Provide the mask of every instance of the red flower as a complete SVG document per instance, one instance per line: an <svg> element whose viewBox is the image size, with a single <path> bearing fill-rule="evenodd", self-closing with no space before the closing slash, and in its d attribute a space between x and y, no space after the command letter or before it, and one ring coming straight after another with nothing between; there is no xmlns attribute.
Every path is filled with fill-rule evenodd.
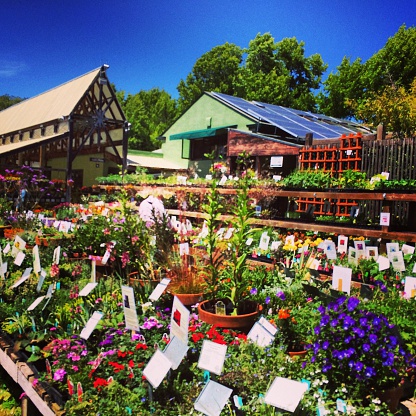
<svg viewBox="0 0 416 416"><path fill-rule="evenodd" d="M204 334L200 333L193 333L192 336L192 341L195 343L199 341L204 338Z"/></svg>
<svg viewBox="0 0 416 416"><path fill-rule="evenodd" d="M127 353L125 352L123 352L119 350L117 353L118 357L122 358L126 357Z"/></svg>
<svg viewBox="0 0 416 416"><path fill-rule="evenodd" d="M140 350L141 349L145 350L149 347L147 345L139 342L136 346L135 348L136 350Z"/></svg>
<svg viewBox="0 0 416 416"><path fill-rule="evenodd" d="M94 388L101 390L102 387L106 387L109 383L108 381L102 378L97 377L93 383Z"/></svg>
<svg viewBox="0 0 416 416"><path fill-rule="evenodd" d="M109 362L109 366L110 365L114 368L114 372L117 373L122 370L124 369L124 365L122 365L116 362Z"/></svg>
<svg viewBox="0 0 416 416"><path fill-rule="evenodd" d="M134 361L133 360L129 360L128 366L131 368L135 367L134 366Z"/></svg>

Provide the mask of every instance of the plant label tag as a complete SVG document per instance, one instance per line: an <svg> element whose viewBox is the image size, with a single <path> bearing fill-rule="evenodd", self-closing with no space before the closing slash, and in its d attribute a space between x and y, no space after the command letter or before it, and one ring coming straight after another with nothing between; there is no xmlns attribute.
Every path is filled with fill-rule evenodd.
<svg viewBox="0 0 416 416"><path fill-rule="evenodd" d="M15 288L17 287L29 278L32 270L32 268L26 268L23 274L20 279L11 286L11 288Z"/></svg>
<svg viewBox="0 0 416 416"><path fill-rule="evenodd" d="M406 276L405 280L404 291L404 297L407 298L411 298L415 297L416 293L416 277Z"/></svg>
<svg viewBox="0 0 416 416"><path fill-rule="evenodd" d="M45 297L46 296L41 296L39 297L33 302L32 303L27 309L29 311L31 311L35 309L41 302Z"/></svg>
<svg viewBox="0 0 416 416"><path fill-rule="evenodd" d="M224 363L227 350L227 345L219 344L209 340L204 340L203 342L201 351L198 363L198 367L202 369L218 375L220 375L222 371Z"/></svg>
<svg viewBox="0 0 416 416"><path fill-rule="evenodd" d="M34 257L33 264L33 269L36 274L39 274L41 270L40 257L39 252L39 248L36 244L33 248L33 259Z"/></svg>
<svg viewBox="0 0 416 416"><path fill-rule="evenodd" d="M190 312L180 301L175 295L173 302L172 309L171 321L170 336L171 339L176 336L180 339L185 343L189 342L188 341L189 322Z"/></svg>
<svg viewBox="0 0 416 416"><path fill-rule="evenodd" d="M153 388L157 388L163 380L172 366L172 362L168 359L160 349L157 349L154 354L151 358L146 366L143 371L143 375L146 377L147 381L151 384Z"/></svg>
<svg viewBox="0 0 416 416"><path fill-rule="evenodd" d="M7 272L7 262L3 262L0 267L0 275L2 280L6 279L5 278L5 276Z"/></svg>
<svg viewBox="0 0 416 416"><path fill-rule="evenodd" d="M276 377L271 386L267 392L265 398L265 402L273 406L293 413L297 409L298 405L304 394L308 388L307 384L297 381L280 377Z"/></svg>
<svg viewBox="0 0 416 416"><path fill-rule="evenodd" d="M383 226L389 226L390 224L390 213L388 212L381 212L380 215L380 225Z"/></svg>
<svg viewBox="0 0 416 416"><path fill-rule="evenodd" d="M187 242L185 243L181 243L179 246L180 256L189 255L189 243Z"/></svg>
<svg viewBox="0 0 416 416"><path fill-rule="evenodd" d="M232 393L232 389L222 385L212 380L209 380L195 402L194 406L195 410L199 411L205 415L212 416L220 416L222 409L223 409Z"/></svg>
<svg viewBox="0 0 416 416"><path fill-rule="evenodd" d="M409 254L414 254L415 250L415 247L407 244L403 244L401 249L404 255Z"/></svg>
<svg viewBox="0 0 416 416"><path fill-rule="evenodd" d="M274 340L274 334L273 334L267 330L264 326L259 323L261 322L256 322L250 330L247 336L247 338L256 343L259 347L264 347L271 344Z"/></svg>
<svg viewBox="0 0 416 416"><path fill-rule="evenodd" d="M378 247L376 246L366 246L366 257L367 259L371 259L371 258L377 261L378 257Z"/></svg>
<svg viewBox="0 0 416 416"><path fill-rule="evenodd" d="M101 263L105 265L106 264L110 257L110 251L108 250L107 249L104 255L101 260Z"/></svg>
<svg viewBox="0 0 416 416"><path fill-rule="evenodd" d="M36 290L39 293L41 290L44 280L46 276L46 271L42 269L40 273L39 279Z"/></svg>
<svg viewBox="0 0 416 416"><path fill-rule="evenodd" d="M347 237L343 235L339 235L338 238L338 246L337 251L340 253L346 253L348 249L348 237Z"/></svg>
<svg viewBox="0 0 416 416"><path fill-rule="evenodd" d="M351 284L352 270L353 269L339 266L333 266L332 288L341 291L350 294Z"/></svg>
<svg viewBox="0 0 416 416"><path fill-rule="evenodd" d="M218 315L226 315L226 309L225 305L222 301L218 301L215 305L215 313Z"/></svg>
<svg viewBox="0 0 416 416"><path fill-rule="evenodd" d="M169 284L170 280L165 278L164 280L160 282L152 292L149 297L149 300L154 301L158 300L162 294L163 294L166 289L168 284ZM166 282L167 280L167 284Z"/></svg>
<svg viewBox="0 0 416 416"><path fill-rule="evenodd" d="M79 292L79 296L82 297L86 296L96 287L98 283L94 283L90 282L91 283L87 283L87 285Z"/></svg>
<svg viewBox="0 0 416 416"><path fill-rule="evenodd" d="M82 331L81 332L79 336L85 340L87 340L101 319L103 315L103 313L98 311L95 311L88 321L86 325Z"/></svg>
<svg viewBox="0 0 416 416"><path fill-rule="evenodd" d="M267 233L268 232L263 232L260 239L259 247L261 250L265 250L266 251L268 249L270 238Z"/></svg>
<svg viewBox="0 0 416 416"><path fill-rule="evenodd" d="M391 260L392 266L395 271L397 271L401 272L405 271L406 267L404 262L403 253L402 251L398 251L398 252L392 255Z"/></svg>
<svg viewBox="0 0 416 416"><path fill-rule="evenodd" d="M344 413L348 412L347 411L346 403L341 399L338 398L336 401L337 411Z"/></svg>
<svg viewBox="0 0 416 416"><path fill-rule="evenodd" d="M3 250L4 255L5 254L9 253L9 252L11 248L10 243L7 243L7 244Z"/></svg>
<svg viewBox="0 0 416 416"><path fill-rule="evenodd" d="M234 228L228 228L228 229L223 238L225 240L229 240L231 238L234 231Z"/></svg>
<svg viewBox="0 0 416 416"><path fill-rule="evenodd" d="M219 183L220 186L226 185L225 184L227 180L227 176L223 175L221 178L220 182Z"/></svg>
<svg viewBox="0 0 416 416"><path fill-rule="evenodd" d="M134 291L133 287L122 285L121 290L122 295L126 329L129 329L135 331L139 331L140 329L137 314L134 295Z"/></svg>
<svg viewBox="0 0 416 416"><path fill-rule="evenodd" d="M14 263L15 264L20 267L26 255L25 254L23 251L18 251L15 258Z"/></svg>
<svg viewBox="0 0 416 416"><path fill-rule="evenodd" d="M171 369L176 370L187 352L189 348L188 345L181 340L177 337L173 337L168 344L163 352L166 357L171 361Z"/></svg>
<svg viewBox="0 0 416 416"><path fill-rule="evenodd" d="M390 262L388 258L383 256L378 256L377 261L377 262L379 266L379 271L385 270L389 269L390 265Z"/></svg>

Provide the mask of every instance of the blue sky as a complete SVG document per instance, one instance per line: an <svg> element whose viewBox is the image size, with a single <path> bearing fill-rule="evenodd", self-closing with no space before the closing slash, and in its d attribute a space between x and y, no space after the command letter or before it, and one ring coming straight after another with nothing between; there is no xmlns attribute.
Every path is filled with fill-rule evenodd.
<svg viewBox="0 0 416 416"><path fill-rule="evenodd" d="M245 48L258 33L270 32L277 42L288 36L305 42L305 55L319 53L329 66L327 73L335 71L344 56L366 60L384 46L389 37L393 36L403 23L408 27L416 25L416 0L381 1L377 0L316 0L312 1L290 0L158 0L71 0L0 0L0 95L7 94L23 97L31 97L79 76L104 64L110 64L107 74L118 90L123 90L132 94L155 87L163 89L177 99L178 94L176 88L181 79L185 79L198 58L215 46L229 42Z"/></svg>

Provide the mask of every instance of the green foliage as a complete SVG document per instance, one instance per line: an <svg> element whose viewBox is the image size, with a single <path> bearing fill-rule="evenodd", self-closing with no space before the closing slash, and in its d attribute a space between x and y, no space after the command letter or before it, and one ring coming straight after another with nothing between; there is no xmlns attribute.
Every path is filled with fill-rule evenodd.
<svg viewBox="0 0 416 416"><path fill-rule="evenodd" d="M179 103L180 112L182 113L188 108L206 91L216 91L231 95L235 95L236 90L234 86L241 62L243 53L242 49L234 44L227 43L216 46L212 49L201 56L196 62L190 74L187 76L185 81L181 80L177 88L180 94Z"/></svg>
<svg viewBox="0 0 416 416"><path fill-rule="evenodd" d="M143 90L138 93L133 95L130 94L120 102L124 113L131 124L129 143L129 149L152 150L159 148L160 144L157 139L173 122L177 117L177 105L175 100L165 91L158 88L153 88L147 91Z"/></svg>
<svg viewBox="0 0 416 416"><path fill-rule="evenodd" d="M0 96L0 111L4 110L5 109L22 101L23 101L23 99L19 97L16 97L6 94Z"/></svg>

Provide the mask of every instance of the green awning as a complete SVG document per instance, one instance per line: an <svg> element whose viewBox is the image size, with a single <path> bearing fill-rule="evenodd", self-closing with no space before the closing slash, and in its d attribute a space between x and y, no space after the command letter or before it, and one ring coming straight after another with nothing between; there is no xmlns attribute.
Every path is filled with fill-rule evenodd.
<svg viewBox="0 0 416 416"><path fill-rule="evenodd" d="M205 129L189 131L181 133L170 135L170 140L195 139L209 137L211 137L217 135L219 130L223 130L231 127L233 126L224 126L222 127L217 127Z"/></svg>

